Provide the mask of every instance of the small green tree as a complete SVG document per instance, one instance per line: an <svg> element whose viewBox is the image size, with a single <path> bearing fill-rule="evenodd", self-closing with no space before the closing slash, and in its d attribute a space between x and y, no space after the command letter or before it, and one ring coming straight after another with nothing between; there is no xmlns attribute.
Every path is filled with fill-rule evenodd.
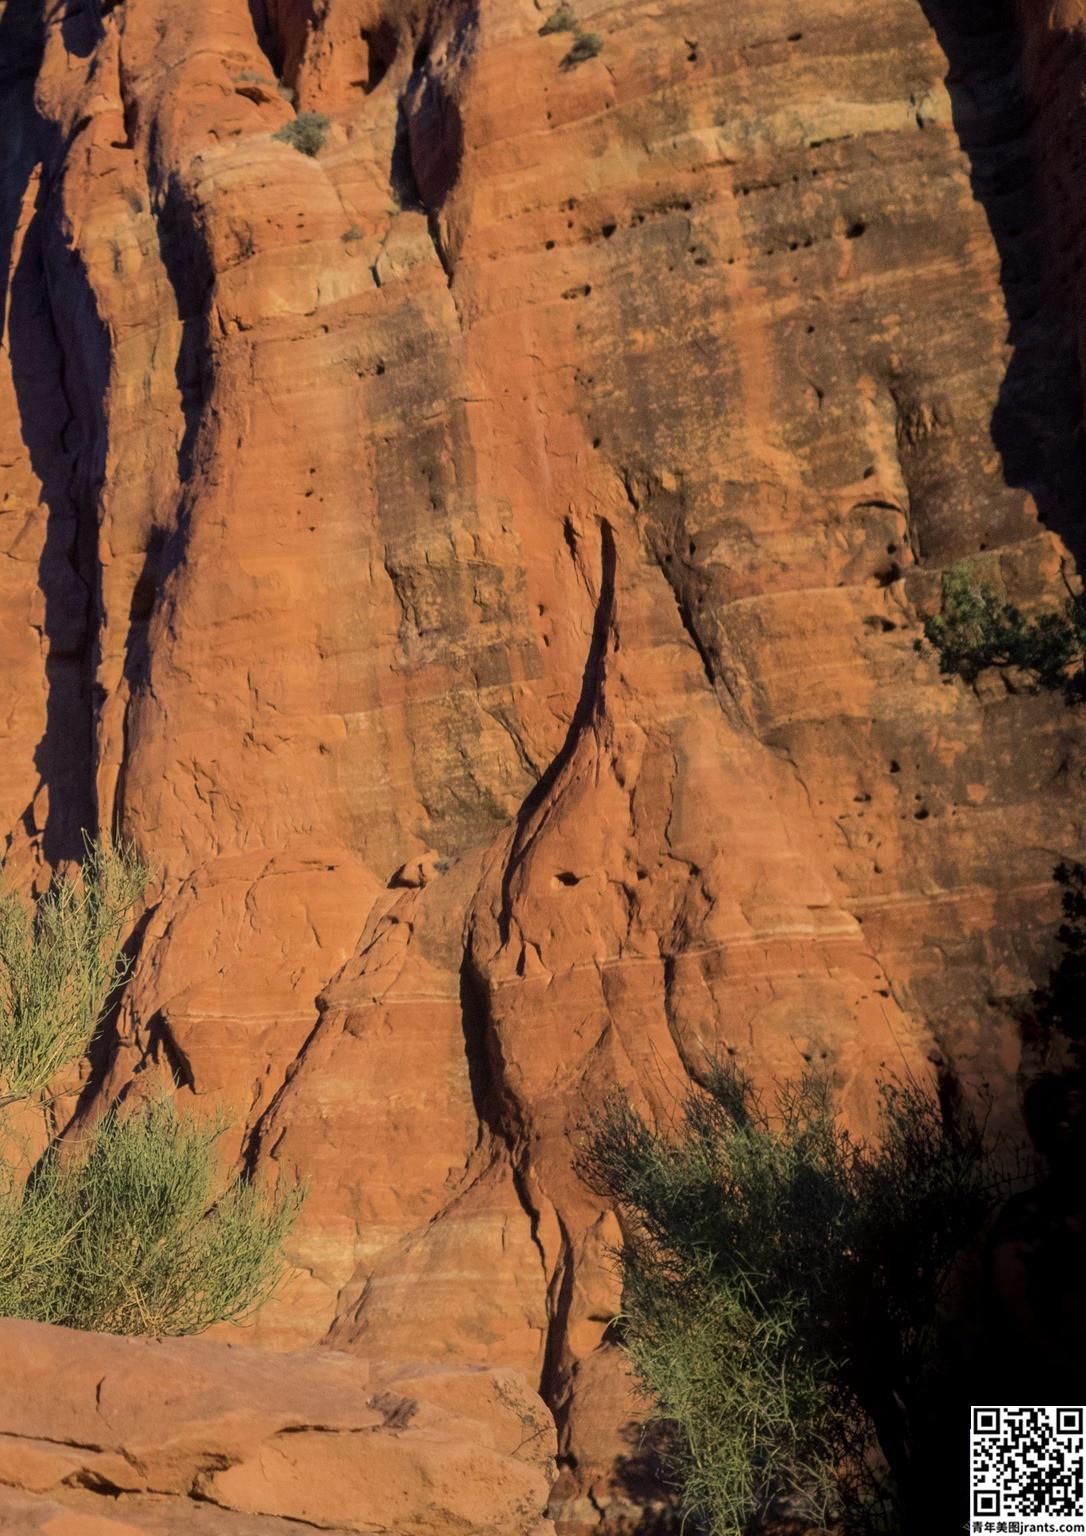
<svg viewBox="0 0 1086 1536"><path fill-rule="evenodd" d="M1080 696L1086 655L1086 598L1070 598L1059 608L1028 618L989 585L975 581L963 567L957 567L943 574L941 613L925 621L925 638L938 651L940 672L959 675L971 683L984 668L1017 669L1029 677L1034 687L1048 689L1065 688L1071 696Z"/></svg>
<svg viewBox="0 0 1086 1536"><path fill-rule="evenodd" d="M916 1480L911 1447L938 1385L937 1314L943 1287L954 1257L976 1233L994 1192L978 1129L947 1125L934 1096L917 1086L882 1085L880 1140L868 1147L837 1124L826 1085L813 1077L781 1089L770 1115L742 1072L719 1064L685 1102L673 1135L652 1128L622 1100L611 1100L589 1131L583 1165L589 1179L616 1202L623 1225L621 1331L635 1373L675 1432L670 1461L686 1514L714 1536L732 1536L773 1520L857 1530L890 1529Z"/></svg>
<svg viewBox="0 0 1086 1536"><path fill-rule="evenodd" d="M296 117L272 135L273 139L286 143L301 153L313 158L324 145L330 125L329 119L322 114L310 111L299 112Z"/></svg>
<svg viewBox="0 0 1086 1536"><path fill-rule="evenodd" d="M0 1163L0 1314L110 1332L191 1333L250 1312L265 1299L282 1270L281 1246L300 1205L300 1193L266 1196L238 1178L220 1195L215 1148L224 1123L178 1115L172 1103L162 1101L108 1111L85 1135L60 1147L53 1141L28 1178L12 1162ZM131 849L89 845L80 874L56 880L33 909L8 892L0 900L0 1107L35 1098L46 1104L54 1076L86 1052L128 967L121 948L131 912L148 879L148 870Z"/></svg>

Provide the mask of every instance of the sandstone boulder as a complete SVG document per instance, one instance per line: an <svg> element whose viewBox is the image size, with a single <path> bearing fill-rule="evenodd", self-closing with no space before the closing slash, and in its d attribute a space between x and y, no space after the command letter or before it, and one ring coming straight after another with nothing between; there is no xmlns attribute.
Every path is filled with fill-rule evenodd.
<svg viewBox="0 0 1086 1536"><path fill-rule="evenodd" d="M327 1349L278 1354L214 1341L111 1338L20 1322L0 1321L0 1528L82 1536L189 1530L234 1536L288 1529L287 1521L339 1532L412 1536L543 1536L552 1529L542 1514L553 1478L554 1424L539 1398L509 1369L379 1367Z"/></svg>

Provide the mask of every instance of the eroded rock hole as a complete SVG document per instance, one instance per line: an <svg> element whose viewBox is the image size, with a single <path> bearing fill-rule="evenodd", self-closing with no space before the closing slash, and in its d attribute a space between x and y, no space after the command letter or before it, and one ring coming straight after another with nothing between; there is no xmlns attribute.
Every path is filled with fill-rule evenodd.
<svg viewBox="0 0 1086 1536"><path fill-rule="evenodd" d="M367 48L368 70L363 88L368 95L383 81L396 58L399 48L399 40L395 29L386 21L382 21L372 28L363 28L361 35Z"/></svg>

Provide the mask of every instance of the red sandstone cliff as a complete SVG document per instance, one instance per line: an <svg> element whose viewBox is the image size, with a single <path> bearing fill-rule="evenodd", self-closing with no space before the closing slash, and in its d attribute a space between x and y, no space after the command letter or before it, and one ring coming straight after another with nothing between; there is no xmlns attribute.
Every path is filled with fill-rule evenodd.
<svg viewBox="0 0 1086 1536"><path fill-rule="evenodd" d="M523 1372L556 1416L561 1469L551 1509L569 1533L633 1508L637 1419L606 1329L619 1301L606 1253L616 1225L571 1171L571 1141L586 1108L613 1085L660 1104L709 1049L740 1051L764 1078L825 1060L860 1123L877 1066L937 1059L1004 1092L1020 1064L1015 1002L1044 972L1055 909L1051 866L1083 849L1083 724L1057 700L947 683L912 646L947 565L982 550L1024 600L1071 577L1082 540L1081 403L1075 313L1078 212L1046 240L1041 210L1076 187L1082 6L969 0L578 0L603 51L575 69L528 0L0 0L0 302L0 649L6 678L0 809L12 869L26 877L77 853L82 825L130 835L162 871L106 1071L90 1108L149 1073L232 1111L239 1156L313 1185L291 1252L296 1272L248 1339L278 1349L323 1341L372 1360L484 1365ZM327 145L310 159L274 136L300 110L328 115Z"/></svg>

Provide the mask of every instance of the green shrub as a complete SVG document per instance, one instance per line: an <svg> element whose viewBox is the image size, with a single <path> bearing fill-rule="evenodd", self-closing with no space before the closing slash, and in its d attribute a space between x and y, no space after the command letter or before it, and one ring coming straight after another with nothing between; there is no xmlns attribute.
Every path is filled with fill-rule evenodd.
<svg viewBox="0 0 1086 1536"><path fill-rule="evenodd" d="M981 670L989 667L1018 669L1028 675L1035 687L1080 692L1086 644L1086 604L1082 598L1069 599L1061 610L1049 611L1029 619L988 585L974 581L961 566L945 573L942 580L942 613L925 621L925 637L938 652L940 671L974 681Z"/></svg>
<svg viewBox="0 0 1086 1536"><path fill-rule="evenodd" d="M59 1071L88 1050L102 1014L128 970L121 946L127 919L148 878L148 870L130 849L105 850L89 844L79 878L66 877L56 880L33 909L11 892L0 892L0 1106L41 1092Z"/></svg>
<svg viewBox="0 0 1086 1536"><path fill-rule="evenodd" d="M272 135L274 139L287 143L299 152L311 157L315 156L325 143L330 123L328 118L322 114L306 111L297 114L295 118Z"/></svg>
<svg viewBox="0 0 1086 1536"><path fill-rule="evenodd" d="M691 1092L674 1135L652 1129L624 1103L613 1099L590 1129L582 1167L591 1181L615 1201L623 1221L621 1334L636 1374L675 1435L670 1462L686 1514L715 1536L731 1536L773 1519L872 1531L893 1523L912 1473L901 1448L920 1438L924 1413L939 1391L938 1307L951 1262L979 1227L994 1192L978 1130L945 1125L936 1098L917 1086L882 1085L880 1142L864 1146L838 1126L825 1084L812 1078L780 1090L772 1117L735 1067L718 1065L710 1072L706 1092Z"/></svg>
<svg viewBox="0 0 1086 1536"><path fill-rule="evenodd" d="M52 1148L23 1192L9 1187L0 1201L0 1313L89 1330L119 1333L190 1334L254 1310L267 1296L282 1270L281 1245L298 1209L298 1195L268 1198L240 1179L217 1199L215 1145L224 1125L179 1115L170 1101L161 1101L125 1114L112 1111L102 1118L67 1160Z"/></svg>
<svg viewBox="0 0 1086 1536"><path fill-rule="evenodd" d="M539 29L539 36L545 36L563 32L574 32L578 27L577 17L569 4L560 4L546 19Z"/></svg>
<svg viewBox="0 0 1086 1536"><path fill-rule="evenodd" d="M105 1114L82 1140L49 1147L27 1179L9 1161L0 1161L0 1314L110 1332L192 1333L252 1311L264 1300L282 1268L281 1245L299 1206L300 1194L266 1197L239 1179L217 1198L216 1144L224 1125L180 1116L168 1101ZM48 1093L53 1077L85 1053L128 967L121 950L130 913L148 879L148 869L129 848L105 849L89 843L80 876L57 879L33 909L9 892L0 896L0 1107Z"/></svg>
<svg viewBox="0 0 1086 1536"><path fill-rule="evenodd" d="M603 46L602 40L597 34L583 31L577 28L575 32L572 46L561 62L561 69L568 71L599 55Z"/></svg>

